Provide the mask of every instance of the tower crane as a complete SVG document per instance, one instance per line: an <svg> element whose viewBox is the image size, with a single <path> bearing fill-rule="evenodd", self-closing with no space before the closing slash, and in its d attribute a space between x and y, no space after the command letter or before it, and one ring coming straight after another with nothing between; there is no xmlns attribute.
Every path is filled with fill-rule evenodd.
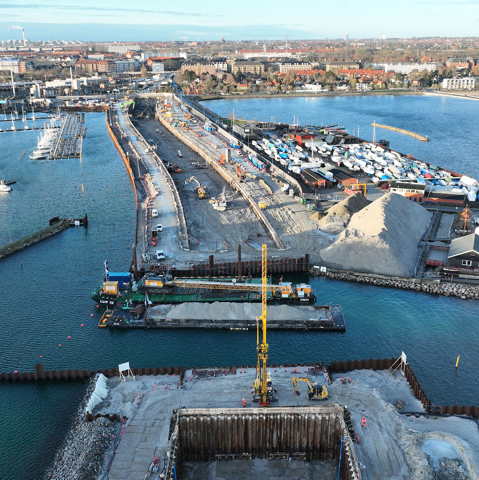
<svg viewBox="0 0 479 480"><path fill-rule="evenodd" d="M270 375L267 371L267 360L268 356L267 331L267 245L263 244L262 247L262 312L261 316L257 318L257 359L256 376L253 388L253 402L259 402L259 406L269 406L271 402L278 401L274 396L274 391ZM259 325L260 321L262 325L262 340L260 344L260 332Z"/></svg>

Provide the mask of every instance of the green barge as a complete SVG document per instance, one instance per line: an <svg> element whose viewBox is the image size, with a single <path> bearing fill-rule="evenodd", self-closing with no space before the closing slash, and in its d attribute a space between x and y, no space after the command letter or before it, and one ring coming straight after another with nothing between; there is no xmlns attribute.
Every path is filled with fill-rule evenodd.
<svg viewBox="0 0 479 480"><path fill-rule="evenodd" d="M261 279L255 278L239 280L235 278L205 279L186 279L174 278L170 275L163 275L147 274L137 282L132 279L130 273L110 273L106 272L104 280L93 293L92 298L99 304L112 309L119 301L128 307L133 307L140 304L150 305L161 304L174 304L188 302L261 302ZM306 305L315 303L316 298L309 284L294 284L285 281L274 286L269 279L267 290L268 303L278 303Z"/></svg>

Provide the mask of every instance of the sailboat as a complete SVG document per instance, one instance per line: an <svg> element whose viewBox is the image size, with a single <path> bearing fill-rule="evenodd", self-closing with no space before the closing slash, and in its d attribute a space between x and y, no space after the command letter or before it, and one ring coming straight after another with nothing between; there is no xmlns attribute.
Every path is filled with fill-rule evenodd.
<svg viewBox="0 0 479 480"><path fill-rule="evenodd" d="M12 123L12 127L10 128L12 131L16 131L16 128L14 124L13 114L12 113L12 117L11 119Z"/></svg>

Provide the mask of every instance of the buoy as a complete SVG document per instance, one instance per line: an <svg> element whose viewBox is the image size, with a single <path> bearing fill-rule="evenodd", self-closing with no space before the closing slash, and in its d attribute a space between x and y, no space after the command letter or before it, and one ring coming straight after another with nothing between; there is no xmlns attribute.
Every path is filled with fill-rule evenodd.
<svg viewBox="0 0 479 480"><path fill-rule="evenodd" d="M68 336L68 340L69 339L72 337Z"/></svg>
<svg viewBox="0 0 479 480"><path fill-rule="evenodd" d="M95 315L91 314L91 318L92 317Z"/></svg>
<svg viewBox="0 0 479 480"><path fill-rule="evenodd" d="M61 344L59 344L59 347L61 347Z"/></svg>
<svg viewBox="0 0 479 480"><path fill-rule="evenodd" d="M41 358L44 356L40 355L40 359Z"/></svg>
<svg viewBox="0 0 479 480"><path fill-rule="evenodd" d="M18 373L17 369L16 371L15 369L15 373Z"/></svg>
<svg viewBox="0 0 479 480"><path fill-rule="evenodd" d="M460 357L460 354L457 358L456 364L455 367L457 369Z"/></svg>
<svg viewBox="0 0 479 480"><path fill-rule="evenodd" d="M99 305L96 305L96 308L99 308Z"/></svg>
<svg viewBox="0 0 479 480"><path fill-rule="evenodd" d="M82 327L85 325L81 324L81 328Z"/></svg>

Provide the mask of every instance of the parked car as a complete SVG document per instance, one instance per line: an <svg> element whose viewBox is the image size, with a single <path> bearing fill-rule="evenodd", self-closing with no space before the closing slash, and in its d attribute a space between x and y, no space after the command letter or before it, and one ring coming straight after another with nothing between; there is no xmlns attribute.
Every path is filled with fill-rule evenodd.
<svg viewBox="0 0 479 480"><path fill-rule="evenodd" d="M158 261L164 261L165 259L166 258L163 250L155 250L156 257Z"/></svg>
<svg viewBox="0 0 479 480"><path fill-rule="evenodd" d="M151 214L153 218L159 217L158 216L158 210L156 209L152 209Z"/></svg>
<svg viewBox="0 0 479 480"><path fill-rule="evenodd" d="M162 232L163 229L162 224L158 224L156 230L158 232Z"/></svg>
<svg viewBox="0 0 479 480"><path fill-rule="evenodd" d="M177 156L180 158L184 157L183 156L183 155L179 149L177 152Z"/></svg>

